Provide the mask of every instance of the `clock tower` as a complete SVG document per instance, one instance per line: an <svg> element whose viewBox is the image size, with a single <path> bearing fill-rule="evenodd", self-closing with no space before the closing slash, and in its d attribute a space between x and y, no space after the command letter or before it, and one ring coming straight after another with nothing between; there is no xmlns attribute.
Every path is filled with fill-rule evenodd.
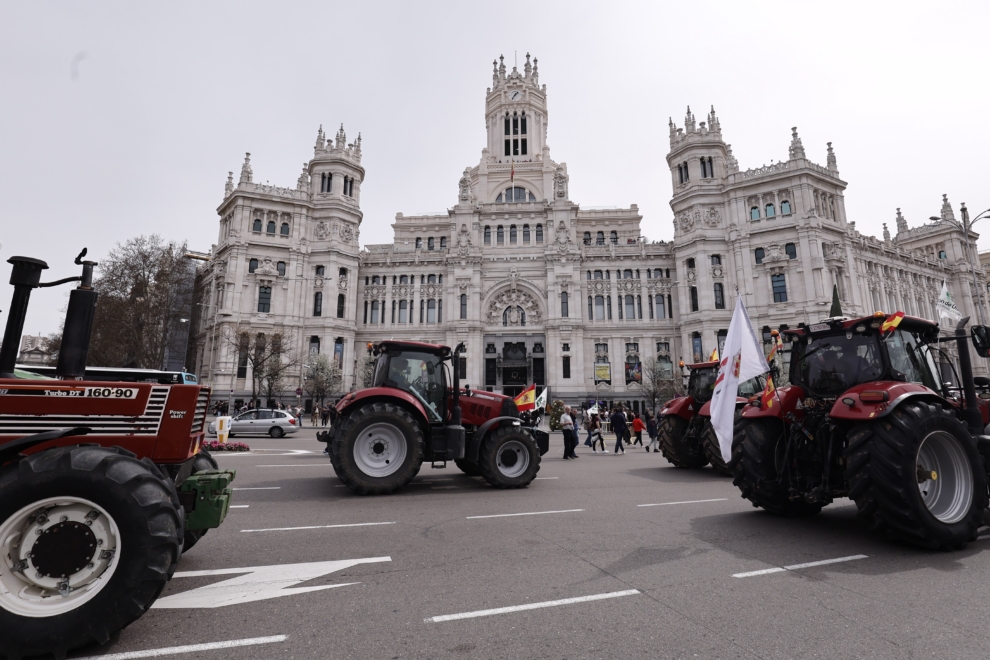
<svg viewBox="0 0 990 660"><path fill-rule="evenodd" d="M488 154L500 163L524 163L538 161L546 143L547 118L546 103L546 86L539 86L538 60L530 61L530 56L527 52L525 66L521 74L514 65L511 72L507 73L503 56L493 63L493 86L487 90L486 109L486 121L488 137Z"/></svg>

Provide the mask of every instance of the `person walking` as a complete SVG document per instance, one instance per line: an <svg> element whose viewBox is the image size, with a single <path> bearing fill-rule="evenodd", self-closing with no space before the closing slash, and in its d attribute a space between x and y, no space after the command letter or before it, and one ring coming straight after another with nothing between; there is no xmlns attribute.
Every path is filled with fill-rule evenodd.
<svg viewBox="0 0 990 660"><path fill-rule="evenodd" d="M600 444L602 453L609 453L605 446L604 437L603 439L601 419L598 414L594 413L591 418L589 433L592 442L591 446L594 453L598 453L596 446L599 442Z"/></svg>
<svg viewBox="0 0 990 660"><path fill-rule="evenodd" d="M643 432L646 427L640 415L633 413L632 428L636 440L631 445L636 445L643 446L642 438Z"/></svg>
<svg viewBox="0 0 990 660"><path fill-rule="evenodd" d="M321 420L322 426L325 427L327 426L330 415L330 405L328 404L322 407Z"/></svg>
<svg viewBox="0 0 990 660"><path fill-rule="evenodd" d="M314 405L311 412L311 426L316 427L318 424L320 416L320 409L319 405L315 404Z"/></svg>
<svg viewBox="0 0 990 660"><path fill-rule="evenodd" d="M610 418L611 429L616 436L616 440L615 453L624 455L623 441L627 436L628 430L625 416L622 411L622 407L618 406Z"/></svg>
<svg viewBox="0 0 990 660"><path fill-rule="evenodd" d="M582 415L582 426L587 432L587 436L585 442L584 441L585 446L592 446L592 415L588 409L584 409Z"/></svg>
<svg viewBox="0 0 990 660"><path fill-rule="evenodd" d="M563 458L566 460L578 457L574 452L576 444L574 432L574 419L572 415L572 411L569 406L565 406L564 411L560 418L560 422L564 441L564 453Z"/></svg>
<svg viewBox="0 0 990 660"><path fill-rule="evenodd" d="M302 406L298 405L295 408L295 414L299 428L303 428L303 410Z"/></svg>
<svg viewBox="0 0 990 660"><path fill-rule="evenodd" d="M659 451L658 446L658 428L657 419L648 411L646 411L646 427L650 442L646 449L655 452Z"/></svg>

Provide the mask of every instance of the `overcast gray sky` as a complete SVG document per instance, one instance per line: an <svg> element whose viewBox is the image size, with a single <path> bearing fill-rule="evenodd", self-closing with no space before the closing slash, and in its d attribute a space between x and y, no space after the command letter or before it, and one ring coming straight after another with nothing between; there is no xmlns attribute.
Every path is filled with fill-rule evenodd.
<svg viewBox="0 0 990 660"><path fill-rule="evenodd" d="M177 2L5 2L0 5L0 300L4 323L11 293L7 258L16 253L48 260L48 280L77 274L71 260L84 245L97 260L117 242L155 232L205 252L217 238L217 208L228 170L238 175L244 152L251 152L255 180L293 187L321 123L331 136L343 121L350 141L363 134L362 243L390 242L394 214L440 211L454 204L461 170L477 163L485 141L483 103L494 57L536 55L549 94L549 143L554 160L568 162L571 198L584 205L639 205L649 239L672 238L667 117L682 125L688 103L700 119L713 104L742 169L786 159L791 127L797 125L809 157L824 165L827 141L833 142L842 178L848 182L846 209L860 231L879 235L899 207L913 227L939 211L942 193L976 213L990 206L988 24L990 1L973 2L558 2ZM60 329L66 289L36 291L25 332L46 334ZM979 244L990 249L989 220Z"/></svg>

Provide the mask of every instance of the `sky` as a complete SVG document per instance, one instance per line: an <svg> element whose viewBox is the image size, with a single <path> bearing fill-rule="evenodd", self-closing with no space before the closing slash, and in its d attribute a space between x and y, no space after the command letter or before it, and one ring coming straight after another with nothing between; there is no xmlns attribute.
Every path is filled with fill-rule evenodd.
<svg viewBox="0 0 990 660"><path fill-rule="evenodd" d="M644 234L651 240L672 239L671 178L666 161L669 116L681 127L688 104L700 121L713 105L742 170L787 158L791 127L797 126L809 159L825 165L827 142L832 142L846 190L846 213L861 232L880 236L885 221L894 233L898 206L912 227L939 213L943 193L957 209L965 201L973 216L990 206L990 65L989 2L723 2L497 2L301 2L170 2L0 2L0 310L10 307L9 256L24 255L48 261L47 281L78 274L72 260L83 246L95 260L132 236L155 233L206 252L217 239L219 206L228 170L237 180L245 152L251 152L254 180L293 188L321 125L332 136L342 122L350 142L361 132L365 180L361 186L362 244L390 242L395 213L441 212L455 204L461 171L477 164L485 144L484 101L494 59L504 53L508 65L530 53L539 59L541 83L547 84L551 156L568 164L570 198L585 206L640 206ZM24 332L43 335L61 329L68 288L36 290ZM990 250L990 227L978 244Z"/></svg>

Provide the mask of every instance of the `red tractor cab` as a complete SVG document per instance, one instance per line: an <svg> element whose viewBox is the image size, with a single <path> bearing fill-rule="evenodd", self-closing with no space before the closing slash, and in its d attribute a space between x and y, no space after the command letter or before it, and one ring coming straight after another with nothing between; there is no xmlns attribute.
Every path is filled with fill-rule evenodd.
<svg viewBox="0 0 990 660"><path fill-rule="evenodd" d="M482 477L495 488L524 488L534 479L539 469L541 456L549 450L549 435L540 429L523 426L518 409L511 397L460 387L456 372L451 376L451 368L463 350L463 343L453 350L446 346L417 342L388 340L369 347L376 359L371 387L347 393L332 409L333 430L317 435L326 444L336 475L352 490L361 494L386 494L404 486L417 474L425 460L433 467L445 467L447 461L452 461L467 474Z"/></svg>
<svg viewBox="0 0 990 660"><path fill-rule="evenodd" d="M711 425L710 404L719 367L718 360L687 365L690 371L687 395L667 402L661 411L658 432L659 446L665 458L675 467L686 468L700 468L710 463L717 472L727 475L731 474L722 458L718 440ZM756 378L740 383L737 402L740 407L763 390L763 378Z"/></svg>
<svg viewBox="0 0 990 660"><path fill-rule="evenodd" d="M954 337L940 337L937 323L900 314L889 317L879 312L873 316L854 319L835 317L782 333L791 346L790 385L779 388L768 406L758 401L744 409L735 426L731 466L735 484L754 505L787 516L811 516L838 497L851 497L872 529L885 533L888 537L929 548L954 549L974 539L988 505L987 468L990 451L990 437L982 435L985 423L977 398L965 328L968 317L958 323ZM946 355L937 345L947 340L956 343L961 388L953 390L940 379L939 358ZM979 354L986 358L990 344L990 328L974 325L971 336Z"/></svg>

